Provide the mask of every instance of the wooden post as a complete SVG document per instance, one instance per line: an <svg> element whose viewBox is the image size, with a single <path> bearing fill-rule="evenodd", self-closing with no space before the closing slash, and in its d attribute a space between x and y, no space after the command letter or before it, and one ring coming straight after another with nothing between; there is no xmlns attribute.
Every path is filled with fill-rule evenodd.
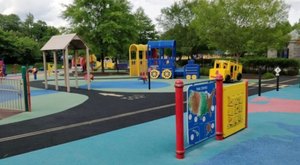
<svg viewBox="0 0 300 165"><path fill-rule="evenodd" d="M67 92L70 92L70 86L69 71L69 66L68 51L68 46L70 45L67 45L65 51L65 56L66 62L65 60L66 64L65 62L66 66L65 67L66 69L66 82Z"/></svg>
<svg viewBox="0 0 300 165"><path fill-rule="evenodd" d="M90 48L86 47L86 63L87 77L87 83L88 89L89 91L91 87L90 86L90 81L91 83L90 76L90 62L89 53L89 49Z"/></svg>
<svg viewBox="0 0 300 165"><path fill-rule="evenodd" d="M56 51L53 51L54 64L55 78L55 89L58 90L58 81L57 66L57 58Z"/></svg>
<svg viewBox="0 0 300 165"><path fill-rule="evenodd" d="M43 51L43 57L44 71L44 75L45 85L45 89L48 89L47 75L47 69L46 56L45 51Z"/></svg>
<svg viewBox="0 0 300 165"><path fill-rule="evenodd" d="M78 54L78 50L75 50L74 57L74 63L75 67L74 65L75 71L75 85L77 89L78 87L78 73L77 62Z"/></svg>

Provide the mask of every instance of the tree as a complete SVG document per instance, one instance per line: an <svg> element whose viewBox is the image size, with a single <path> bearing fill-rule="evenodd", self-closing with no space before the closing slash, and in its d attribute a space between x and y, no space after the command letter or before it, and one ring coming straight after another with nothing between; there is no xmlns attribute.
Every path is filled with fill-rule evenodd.
<svg viewBox="0 0 300 165"><path fill-rule="evenodd" d="M204 47L206 50L206 45L201 39L201 38L196 35L195 34L195 28L191 26L190 26L193 19L194 19L194 15L192 11L192 6L194 6L196 2L197 1L184 0L182 1L176 2L169 7L165 8L164 7L161 11L162 13L158 19L159 25L166 31L161 35L161 39L168 39L168 40L172 39L176 40L177 50L177 52L179 56L183 54L187 55L198 54Z"/></svg>
<svg viewBox="0 0 300 165"><path fill-rule="evenodd" d="M19 34L16 34L12 31L7 32L0 29L0 49L1 55L0 53L0 58L4 58L8 63L10 63L29 64L34 63L39 56L39 50L38 43L31 38L27 37L20 36Z"/></svg>
<svg viewBox="0 0 300 165"><path fill-rule="evenodd" d="M5 31L20 31L21 20L20 19L17 15L13 14L8 15L4 15L0 14L0 28L4 30Z"/></svg>
<svg viewBox="0 0 300 165"><path fill-rule="evenodd" d="M152 22L150 18L146 15L143 9L144 8L139 7L134 14L135 18L137 21L136 27L138 35L138 39L136 43L143 44L148 44L146 43L150 40L154 40L158 38L158 34L156 30L155 31L155 26Z"/></svg>
<svg viewBox="0 0 300 165"><path fill-rule="evenodd" d="M111 52L115 56L118 54L123 54L125 48L129 49L128 48L129 44L134 41L137 35L135 27L136 22L133 15L130 12L130 6L128 0L75 0L74 3L66 6L67 7L63 14L64 18L70 21L71 25L74 27L75 31L87 41L92 49L96 52L101 53L101 60L102 64L104 60L104 56ZM102 72L104 72L104 64L102 66Z"/></svg>
<svg viewBox="0 0 300 165"><path fill-rule="evenodd" d="M282 43L288 41L286 24L288 21L288 7L283 0L254 0L250 1L246 0L199 0L197 5L193 9L195 16L195 20L193 21L193 25L196 29L198 35L205 38L211 47L215 47L224 51L228 51L233 54L240 55L246 53L256 53L265 52L270 47L274 48L283 47ZM281 41L277 39L281 37Z"/></svg>
<svg viewBox="0 0 300 165"><path fill-rule="evenodd" d="M38 20L35 22L33 14L29 13L26 18L23 24L23 33L24 35L33 39L38 42L39 46L41 47L54 35L55 35L59 34L59 30L56 28L52 26L48 26L47 23L41 20Z"/></svg>
<svg viewBox="0 0 300 165"><path fill-rule="evenodd" d="M169 7L165 8L164 7L161 11L161 15L157 18L157 20L159 24L164 30L165 31L169 30L173 28L177 25L183 26L181 27L189 26L191 22L194 18L194 14L191 9L196 3L196 1L194 0L182 0L177 2L176 2Z"/></svg>
<svg viewBox="0 0 300 165"><path fill-rule="evenodd" d="M53 35L60 33L55 27L48 26L44 21L39 20L36 22L34 22L34 16L29 13L25 21L23 23L17 15L13 14L9 15L0 15L0 58L5 58L6 63L11 63L30 64L34 63L40 56L39 48L43 46L46 41Z"/></svg>

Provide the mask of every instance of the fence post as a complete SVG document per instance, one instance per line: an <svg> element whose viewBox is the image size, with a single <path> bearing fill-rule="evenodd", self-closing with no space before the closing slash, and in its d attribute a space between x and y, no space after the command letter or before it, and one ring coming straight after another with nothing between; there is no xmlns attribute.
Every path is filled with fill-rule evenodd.
<svg viewBox="0 0 300 165"><path fill-rule="evenodd" d="M175 106L176 113L175 111L176 117L176 158L179 159L183 159L184 157L185 150L184 147L184 136L183 115L184 109L183 111L184 106L183 99L183 89L184 85L182 80L176 80L175 83L175 98L176 108Z"/></svg>
<svg viewBox="0 0 300 165"><path fill-rule="evenodd" d="M22 78L23 82L24 96L25 110L27 112L29 111L29 107L28 102L29 104L28 100L28 97L27 92L28 94L27 87L27 82L26 73L27 71L25 66L22 66Z"/></svg>
<svg viewBox="0 0 300 165"><path fill-rule="evenodd" d="M223 112L222 114L223 108L223 76L219 74L216 77L216 110L216 140L223 140Z"/></svg>

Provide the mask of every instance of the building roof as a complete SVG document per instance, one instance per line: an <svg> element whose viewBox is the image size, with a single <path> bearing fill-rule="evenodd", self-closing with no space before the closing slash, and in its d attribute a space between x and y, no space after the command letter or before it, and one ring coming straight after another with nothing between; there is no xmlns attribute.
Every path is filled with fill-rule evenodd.
<svg viewBox="0 0 300 165"><path fill-rule="evenodd" d="M60 35L52 36L48 41L41 49L42 51L53 50L63 50L67 48L67 45L69 49L76 49L74 50L81 49L85 49L87 48L86 44L82 41L78 35L74 33L75 34L70 34Z"/></svg>

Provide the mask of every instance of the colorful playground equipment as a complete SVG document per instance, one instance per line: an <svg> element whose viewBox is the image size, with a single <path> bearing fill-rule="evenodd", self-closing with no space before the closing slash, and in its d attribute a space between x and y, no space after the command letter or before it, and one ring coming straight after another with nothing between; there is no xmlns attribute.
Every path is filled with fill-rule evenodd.
<svg viewBox="0 0 300 165"><path fill-rule="evenodd" d="M147 45L137 44L131 44L129 48L129 68L130 76L138 76L143 72L147 72L147 59L146 55L147 49Z"/></svg>
<svg viewBox="0 0 300 165"><path fill-rule="evenodd" d="M0 60L0 77L2 77L6 76L6 68L5 64L3 60Z"/></svg>
<svg viewBox="0 0 300 165"><path fill-rule="evenodd" d="M240 81L242 78L242 65L239 63L227 60L215 60L214 64L214 68L210 69L209 74L209 79L215 79L218 74L221 74L223 77L223 81L227 82L234 81Z"/></svg>
<svg viewBox="0 0 300 165"><path fill-rule="evenodd" d="M81 57L77 57L77 59L73 58L72 59L72 63L71 65L73 70L75 66L75 61L76 63L78 68L84 71L85 69L86 71L86 61L85 56ZM89 56L90 60L89 58L91 68L93 71L97 71L102 65L100 61L97 61L97 58L94 53ZM104 62L104 68L107 69L115 69L115 65L116 65L114 61L109 57L105 57Z"/></svg>
<svg viewBox="0 0 300 165"><path fill-rule="evenodd" d="M132 44L129 49L130 76L139 76L143 72L147 72L149 67L150 77L154 79L159 78L169 79L178 76L182 76L188 79L195 79L199 78L200 74L200 65L195 64L193 60L190 60L187 65L182 68L176 68L175 62L176 62L176 40L161 40L159 41L149 41L147 45L140 45ZM165 55L165 49L171 49L171 56ZM135 54L131 53L135 51Z"/></svg>
<svg viewBox="0 0 300 165"><path fill-rule="evenodd" d="M218 140L222 140L248 127L248 81L239 82L228 85L223 85L223 78L220 74L216 76L215 81L201 81L191 85L185 85L182 80L176 80L174 87L175 87L175 96L176 104L175 108L176 120L176 156L179 160L184 158L185 151L198 144L214 136ZM187 87L187 93L186 116L186 122L184 122L184 105L185 103L183 87ZM187 137L188 146L184 141L184 137ZM184 123L188 125L184 128ZM187 135L183 135L185 131Z"/></svg>

